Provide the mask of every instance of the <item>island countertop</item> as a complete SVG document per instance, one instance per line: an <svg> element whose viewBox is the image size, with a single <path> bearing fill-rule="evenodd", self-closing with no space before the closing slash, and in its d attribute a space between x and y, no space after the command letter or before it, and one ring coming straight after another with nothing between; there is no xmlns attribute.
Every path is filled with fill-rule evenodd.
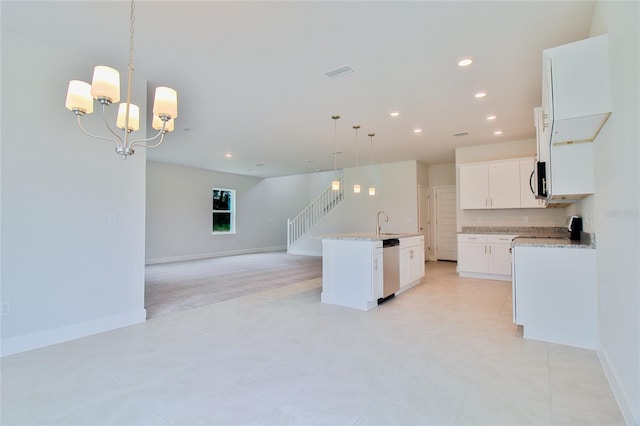
<svg viewBox="0 0 640 426"><path fill-rule="evenodd" d="M422 236L424 234L416 233L402 233L384 232L377 236L375 232L357 232L353 233L342 233L336 234L316 235L311 238L324 239L349 240L378 241L389 239L396 238L405 238L418 236Z"/></svg>

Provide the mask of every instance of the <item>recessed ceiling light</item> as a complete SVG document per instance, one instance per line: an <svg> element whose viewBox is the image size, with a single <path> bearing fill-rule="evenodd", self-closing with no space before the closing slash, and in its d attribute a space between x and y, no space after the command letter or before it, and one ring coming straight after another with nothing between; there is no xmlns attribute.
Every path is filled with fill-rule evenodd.
<svg viewBox="0 0 640 426"><path fill-rule="evenodd" d="M463 57L458 60L457 65L460 67L466 67L472 64L473 62L473 58L469 57Z"/></svg>
<svg viewBox="0 0 640 426"><path fill-rule="evenodd" d="M486 118L488 120L494 120L496 119L496 115L490 114L492 115L487 115Z"/></svg>
<svg viewBox="0 0 640 426"><path fill-rule="evenodd" d="M232 156L232 154L230 153L226 153L225 156L227 158L231 158Z"/></svg>
<svg viewBox="0 0 640 426"><path fill-rule="evenodd" d="M486 96L487 94L487 92L485 91L480 91L478 92L477 92L473 95L477 98L482 98Z"/></svg>
<svg viewBox="0 0 640 426"><path fill-rule="evenodd" d="M422 131L422 129L418 128L417 128L412 131L415 133L421 133Z"/></svg>
<svg viewBox="0 0 640 426"><path fill-rule="evenodd" d="M503 131L499 130L497 131L496 132L495 130L494 135L499 135L503 134Z"/></svg>
<svg viewBox="0 0 640 426"><path fill-rule="evenodd" d="M400 113L396 111L394 111L389 114L392 117L396 117L400 115Z"/></svg>

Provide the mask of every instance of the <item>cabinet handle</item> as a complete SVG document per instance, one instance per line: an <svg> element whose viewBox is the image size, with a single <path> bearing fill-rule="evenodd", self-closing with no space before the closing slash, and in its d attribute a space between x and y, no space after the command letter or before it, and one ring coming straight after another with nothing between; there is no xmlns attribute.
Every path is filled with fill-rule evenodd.
<svg viewBox="0 0 640 426"><path fill-rule="evenodd" d="M409 258L412 259L414 258L414 252L412 249L409 254Z"/></svg>
<svg viewBox="0 0 640 426"><path fill-rule="evenodd" d="M530 186L530 189L534 196L536 195L533 186L533 179L535 172L535 168L531 173L529 182Z"/></svg>
<svg viewBox="0 0 640 426"><path fill-rule="evenodd" d="M491 254L491 247L493 246L489 245L489 254Z"/></svg>
<svg viewBox="0 0 640 426"><path fill-rule="evenodd" d="M377 271L378 271L378 260L376 257L374 260L374 270Z"/></svg>
<svg viewBox="0 0 640 426"><path fill-rule="evenodd" d="M485 255L487 252L487 247L485 244L484 249Z"/></svg>
<svg viewBox="0 0 640 426"><path fill-rule="evenodd" d="M492 207L492 198L490 198L490 207Z"/></svg>
<svg viewBox="0 0 640 426"><path fill-rule="evenodd" d="M485 198L485 206L488 206L488 198Z"/></svg>
<svg viewBox="0 0 640 426"><path fill-rule="evenodd" d="M476 237L469 237L467 239L471 240L475 240L478 238Z"/></svg>

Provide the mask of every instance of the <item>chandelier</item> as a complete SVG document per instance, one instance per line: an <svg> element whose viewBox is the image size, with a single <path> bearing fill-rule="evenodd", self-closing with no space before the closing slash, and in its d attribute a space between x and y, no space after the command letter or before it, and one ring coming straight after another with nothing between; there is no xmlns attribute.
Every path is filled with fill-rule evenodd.
<svg viewBox="0 0 640 426"><path fill-rule="evenodd" d="M162 143L165 134L174 130L174 120L177 116L177 92L173 89L166 87L156 87L153 110L152 128L159 132L154 136L146 139L131 140L130 133L139 130L139 107L131 102L131 88L134 68L133 53L134 37L135 7L134 0L131 0L128 76L126 98L126 102L119 104L116 121L117 130L112 127L107 116L107 107L120 101L120 76L118 70L105 66L95 66L91 85L83 81L73 80L69 82L65 106L76 115L78 125L83 132L93 138L114 142L116 153L124 159L134 154L134 147L139 146L147 148L155 148ZM93 102L94 98L101 105L105 124L112 136L102 136L89 133L82 125L81 119L84 115L93 113ZM150 145L146 143L159 139L156 144Z"/></svg>

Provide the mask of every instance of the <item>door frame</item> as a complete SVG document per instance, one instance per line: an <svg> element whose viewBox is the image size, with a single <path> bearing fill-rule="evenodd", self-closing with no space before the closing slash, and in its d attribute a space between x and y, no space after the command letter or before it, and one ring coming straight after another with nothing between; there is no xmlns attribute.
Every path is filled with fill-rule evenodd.
<svg viewBox="0 0 640 426"><path fill-rule="evenodd" d="M438 260L438 251L437 224L438 220L437 213L437 209L438 199L437 195L439 189L452 189L456 191L456 198L457 196L457 189L456 185L440 185L433 187L434 198L433 209L432 207L433 215L432 214L433 220L431 221L432 225L432 230L433 248L432 252L434 260ZM456 223L458 218L457 215L457 207L458 205L456 200L456 210L455 214L456 218Z"/></svg>

